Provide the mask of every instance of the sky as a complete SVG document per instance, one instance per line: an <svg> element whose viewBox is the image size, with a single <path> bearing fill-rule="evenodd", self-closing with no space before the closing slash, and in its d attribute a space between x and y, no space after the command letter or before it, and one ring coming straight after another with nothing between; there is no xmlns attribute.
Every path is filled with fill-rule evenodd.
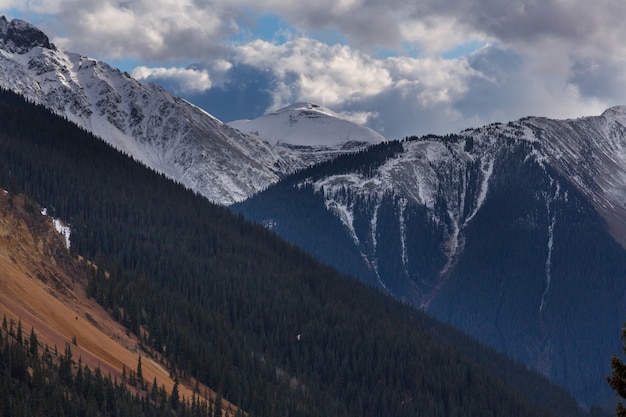
<svg viewBox="0 0 626 417"><path fill-rule="evenodd" d="M390 140L412 135L456 133L466 128L513 120L530 115L564 119L598 114L610 106L626 104L626 2L619 0L355 0L0 0L0 14L28 21L42 29L59 48L102 60L129 73L142 82L155 82L204 109L225 122L240 119L252 119L295 102L304 101L322 105L358 123L372 128Z"/></svg>

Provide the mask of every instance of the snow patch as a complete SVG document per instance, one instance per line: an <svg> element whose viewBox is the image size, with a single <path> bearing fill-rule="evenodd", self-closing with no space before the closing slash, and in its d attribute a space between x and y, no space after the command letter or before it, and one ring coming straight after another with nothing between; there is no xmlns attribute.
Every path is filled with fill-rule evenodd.
<svg viewBox="0 0 626 417"><path fill-rule="evenodd" d="M405 274L409 276L408 267L409 258L408 260L407 236L406 225L405 213L408 202L406 198L401 198L399 202L399 207L400 211L399 216L400 231L401 253L401 257Z"/></svg>
<svg viewBox="0 0 626 417"><path fill-rule="evenodd" d="M71 235L71 230L70 226L61 220L56 218L52 218L55 230L63 236L65 240L66 249L70 249L71 245L70 237ZM51 217L46 213L48 213L47 208L41 208L41 215Z"/></svg>
<svg viewBox="0 0 626 417"><path fill-rule="evenodd" d="M551 222L548 228L548 232L547 255L545 265L546 286L544 292L542 293L539 311L540 315L543 311L546 297L550 289L552 276L551 273L551 267L554 238L554 230L556 223L556 217L555 210L550 208L550 204L560 197L560 184L556 181L556 190L553 198L548 198L546 201L546 208L549 215L552 214ZM553 179L551 177L551 186L553 183Z"/></svg>
<svg viewBox="0 0 626 417"><path fill-rule="evenodd" d="M488 190L489 179L490 179L493 173L494 163L493 159L489 159L486 163L487 167L484 167L485 163L481 164L481 168L483 175L480 192L478 196L475 209L473 211L464 222L464 226L466 226L478 212L482 206L485 200Z"/></svg>

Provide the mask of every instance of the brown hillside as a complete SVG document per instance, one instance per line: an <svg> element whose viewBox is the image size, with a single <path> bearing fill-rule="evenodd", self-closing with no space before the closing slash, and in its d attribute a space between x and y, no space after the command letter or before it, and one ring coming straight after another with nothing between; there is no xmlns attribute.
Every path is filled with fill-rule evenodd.
<svg viewBox="0 0 626 417"><path fill-rule="evenodd" d="M172 390L174 383L169 370L138 349L139 342L136 336L128 333L119 323L115 322L101 306L86 296L85 287L89 270L87 264L72 258L62 235L56 231L51 218L40 214L40 208L23 196L12 196L0 189L0 315L6 315L7 321L20 322L26 335L33 327L41 344L62 352L70 342L73 357L93 369L99 366L104 374L121 381L123 365L128 370L136 370L138 358L141 353L144 379L151 384L155 377L159 386L164 385L168 393ZM195 380L180 385L180 395L190 400L194 392L188 387L195 387ZM215 393L207 388L200 385L200 394L207 399L215 397ZM225 411L236 410L233 405L223 401Z"/></svg>

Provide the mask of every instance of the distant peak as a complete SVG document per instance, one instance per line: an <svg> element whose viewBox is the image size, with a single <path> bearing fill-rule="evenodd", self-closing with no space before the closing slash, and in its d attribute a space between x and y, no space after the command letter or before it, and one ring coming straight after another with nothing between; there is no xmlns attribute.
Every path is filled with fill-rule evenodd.
<svg viewBox="0 0 626 417"><path fill-rule="evenodd" d="M297 113L305 112L305 114L310 114L314 113L316 114L323 115L340 119L344 119L341 115L323 106L314 103L308 102L297 102L282 108L273 113L274 114L288 113L292 112Z"/></svg>
<svg viewBox="0 0 626 417"><path fill-rule="evenodd" d="M614 106L609 108L602 113L603 118L604 117L617 118L626 118L626 105L617 105L619 106Z"/></svg>
<svg viewBox="0 0 626 417"><path fill-rule="evenodd" d="M296 102L298 103L294 103L291 105L284 108L287 109L291 108L298 109L304 108L309 109L318 108L322 106L313 103L305 102Z"/></svg>
<svg viewBox="0 0 626 417"><path fill-rule="evenodd" d="M46 34L34 26L20 19L15 19L8 21L5 16L0 16L0 48L7 50L9 52L22 54L27 52L36 47L42 47L48 49L57 49L49 40Z"/></svg>

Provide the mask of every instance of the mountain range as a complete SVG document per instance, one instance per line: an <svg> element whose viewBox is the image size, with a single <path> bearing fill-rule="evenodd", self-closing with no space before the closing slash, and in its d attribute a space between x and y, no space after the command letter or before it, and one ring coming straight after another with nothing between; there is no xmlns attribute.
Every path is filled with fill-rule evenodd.
<svg viewBox="0 0 626 417"><path fill-rule="evenodd" d="M552 120L535 116L504 124L494 124L445 136L408 137L401 141L390 141L315 103L297 103L257 119L224 123L154 84L145 85L106 64L74 53L59 51L42 32L26 22L0 18L0 86L13 91L80 126L136 160L201 195L267 227L333 267L461 329L568 388L582 404L610 403L612 397L604 378L610 373L608 357L619 350L619 338L626 302L626 107L613 107L601 115L574 120ZM109 230L102 238L113 239Z"/></svg>
<svg viewBox="0 0 626 417"><path fill-rule="evenodd" d="M339 115L318 106L310 108L288 108L274 114L284 113L290 119L290 126L300 132L307 131L301 127L314 115L328 125L329 137L322 143L304 144L291 141L270 144L263 137L242 133L188 102L172 95L156 84L142 84L126 73L113 68L104 63L76 53L61 51L39 29L17 18L9 22L3 15L0 19L0 86L18 93L64 117L98 136L117 149L216 203L225 205L242 200L276 182L282 177L315 162L327 159L341 152L357 150L383 138L374 132L342 119ZM236 126L244 127L241 121Z"/></svg>

